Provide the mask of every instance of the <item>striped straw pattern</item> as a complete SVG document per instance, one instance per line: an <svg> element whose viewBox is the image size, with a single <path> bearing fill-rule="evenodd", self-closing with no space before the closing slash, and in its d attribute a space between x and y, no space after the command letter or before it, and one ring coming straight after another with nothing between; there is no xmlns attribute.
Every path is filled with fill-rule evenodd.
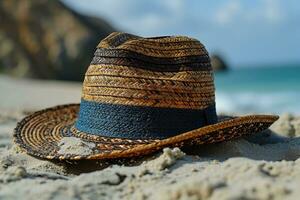
<svg viewBox="0 0 300 200"><path fill-rule="evenodd" d="M83 85L82 99L95 102L136 106L145 106L167 108L202 109L214 104L215 98L214 90L213 75L208 54L203 45L197 40L182 36L149 38L144 38L124 33L114 33L102 40L98 46L93 59L86 73Z"/></svg>

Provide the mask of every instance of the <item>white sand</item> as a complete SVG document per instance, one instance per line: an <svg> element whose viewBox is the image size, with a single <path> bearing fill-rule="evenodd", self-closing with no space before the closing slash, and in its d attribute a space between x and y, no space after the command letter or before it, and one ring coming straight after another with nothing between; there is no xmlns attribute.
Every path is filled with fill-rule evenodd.
<svg viewBox="0 0 300 200"><path fill-rule="evenodd" d="M39 96L42 87L44 95L51 94L52 99L44 97L40 103L37 99L31 102L14 93L15 100L8 103L9 97L5 97L5 106L1 106L0 119L0 199L138 199L282 199L300 199L300 138L300 118L284 114L280 121L272 126L272 130L282 136L278 136L270 131L251 137L213 145L203 145L196 148L183 151L179 149L167 149L148 159L141 164L134 166L124 166L116 164L112 165L106 162L93 162L55 163L44 160L40 160L19 152L17 147L12 144L12 133L16 123L25 115L23 111L34 110L46 105L53 105L60 103L79 102L80 86L76 85L36 82L32 83L36 86L31 87L32 81L18 81L22 86L13 90L21 95L25 93L17 91L25 89L28 96ZM0 77L0 92L9 91L1 86L2 81L16 83L14 79ZM80 145L84 153L89 150L89 144L83 144L76 140L71 142ZM62 141L63 151L73 151L72 147L68 146L68 141ZM4 101L1 95L0 104Z"/></svg>
<svg viewBox="0 0 300 200"><path fill-rule="evenodd" d="M89 155L94 152L92 150L96 145L93 143L91 143L83 141L79 138L73 137L65 137L60 141L59 145L58 143L60 149L59 149L58 153L61 154L68 154L85 155Z"/></svg>
<svg viewBox="0 0 300 200"><path fill-rule="evenodd" d="M6 76L0 75L0 90L1 94L0 99L0 109L2 108L16 110L23 110L27 111L41 109L59 104L74 103L79 103L81 94L81 84L75 83L66 82L58 81L49 81L31 80L23 79L25 80L14 79Z"/></svg>

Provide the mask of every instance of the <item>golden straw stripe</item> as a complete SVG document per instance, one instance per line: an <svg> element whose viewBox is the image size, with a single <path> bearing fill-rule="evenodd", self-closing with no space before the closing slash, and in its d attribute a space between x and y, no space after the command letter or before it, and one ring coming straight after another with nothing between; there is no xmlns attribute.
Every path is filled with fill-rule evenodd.
<svg viewBox="0 0 300 200"><path fill-rule="evenodd" d="M114 88L131 89L148 91L157 92L163 91L164 92L184 92L192 94L198 94L205 93L208 91L214 91L214 87L212 84L208 83L200 84L194 87L195 86L188 86L184 87L176 86L170 86L152 87L151 85L141 84L121 84L111 83L103 85L96 83L98 84L91 84L89 85L85 84L85 89L88 90L94 89L95 90L100 90L103 88Z"/></svg>
<svg viewBox="0 0 300 200"><path fill-rule="evenodd" d="M144 69L141 69L133 67L124 66L104 65L90 65L87 71L85 76L104 75L113 75L121 77L134 77L152 79L176 80L188 81L191 80L198 80L207 77L211 77L214 75L213 74L212 70L206 71L189 71L167 72L157 72Z"/></svg>
<svg viewBox="0 0 300 200"><path fill-rule="evenodd" d="M92 88L86 89L85 87L84 92L85 95L96 96L103 96L101 95L110 96L124 97L131 98L141 98L145 100L152 99L166 99L184 101L199 101L203 99L208 98L214 97L214 92L210 90L205 93L206 92L200 93L189 93L163 92L159 92L153 91L155 92L147 91L130 89L114 88L104 88L100 90L96 88L90 89Z"/></svg>
<svg viewBox="0 0 300 200"><path fill-rule="evenodd" d="M209 75L205 75L197 77L196 74L194 77L193 75L186 77L185 78L180 76L168 77L162 77L164 76L158 77L154 77L140 76L140 77L133 75L132 77L130 74L128 75L119 76L115 74L106 74L104 75L90 75L85 77L85 81L107 80L113 80L115 79L124 80L124 82L130 80L139 80L140 82L145 81L149 81L164 82L193 83L198 83L211 82L212 79L213 81L213 76Z"/></svg>
<svg viewBox="0 0 300 200"><path fill-rule="evenodd" d="M176 88L183 88L192 89L196 88L200 86L214 86L211 83L212 78L205 80L202 81L204 82L185 82L169 80L162 80L148 79L140 78L142 79L132 78L124 78L114 77L96 76L92 76L90 77L85 77L84 82L84 86L107 86L111 85L112 86L116 86L133 85L134 87L143 88L143 87L147 88L152 87L153 89L166 88L171 88L169 89Z"/></svg>

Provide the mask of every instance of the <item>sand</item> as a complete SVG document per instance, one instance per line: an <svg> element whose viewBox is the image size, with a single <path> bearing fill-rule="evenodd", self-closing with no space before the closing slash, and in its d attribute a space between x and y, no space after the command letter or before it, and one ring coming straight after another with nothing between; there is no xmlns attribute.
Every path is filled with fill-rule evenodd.
<svg viewBox="0 0 300 200"><path fill-rule="evenodd" d="M90 143L82 140L80 138L72 137L63 137L59 143L58 142L59 149L58 153L61 154L75 154L84 156L85 155L89 155L93 153L92 149L96 146L94 143Z"/></svg>
<svg viewBox="0 0 300 200"><path fill-rule="evenodd" d="M39 109L45 105L50 106L60 103L78 102L80 94L80 85L51 82L33 81L18 81L5 77L0 77L0 93L7 92L7 97L9 89L1 86L2 82L15 84L13 97L18 98L13 101L8 102L9 97L0 98L0 199L135 199L248 199L300 199L300 118L289 114L283 114L279 121L272 126L270 130L249 137L227 142L211 145L203 145L195 148L177 149L171 149L167 148L156 154L141 160L125 161L125 165L117 162L52 162L35 158L22 153L12 142L12 133L17 121L23 117L29 112ZM88 153L90 146L75 139L61 141L62 151L76 151L70 144L81 146L81 152ZM36 100L28 101L30 96L38 97L40 90L53 98L42 97L43 103ZM29 95L24 99L16 94L19 90L27 90L19 93Z"/></svg>

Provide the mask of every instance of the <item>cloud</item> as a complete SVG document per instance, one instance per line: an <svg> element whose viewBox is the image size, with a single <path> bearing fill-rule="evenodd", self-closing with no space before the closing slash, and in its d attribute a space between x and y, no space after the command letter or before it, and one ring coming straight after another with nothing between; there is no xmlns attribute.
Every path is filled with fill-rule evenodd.
<svg viewBox="0 0 300 200"><path fill-rule="evenodd" d="M300 17L300 4L298 0L292 0L288 1L280 0L219 0L215 1L183 0L110 0L91 0L87 1L77 0L63 0L64 2L83 13L103 17L121 31L125 31L144 36L167 35L186 35L197 38L206 45L209 51L217 51L225 53L231 63L264 62L270 60L299 60L300 32L298 24Z"/></svg>
<svg viewBox="0 0 300 200"><path fill-rule="evenodd" d="M236 18L238 14L240 14L241 9L241 5L239 1L229 1L229 2L222 7L221 7L216 11L215 20L218 23L224 25L230 23Z"/></svg>
<svg viewBox="0 0 300 200"><path fill-rule="evenodd" d="M165 0L163 1L158 1L158 3L162 3L162 4L164 8L169 10L170 11L174 14L178 14L182 13L183 7L184 9L185 4L184 0Z"/></svg>
<svg viewBox="0 0 300 200"><path fill-rule="evenodd" d="M278 23L283 21L285 17L284 18L284 14L281 8L280 2L277 0L264 0L264 10L263 14L266 20L271 23Z"/></svg>
<svg viewBox="0 0 300 200"><path fill-rule="evenodd" d="M236 23L251 23L255 22L273 24L279 23L284 21L285 15L281 4L282 2L278 0L258 0L254 1L249 5L246 1L236 0L229 0L218 8L215 13L214 20L217 24L226 25Z"/></svg>
<svg viewBox="0 0 300 200"><path fill-rule="evenodd" d="M121 30L128 31L139 34L145 35L154 34L158 34L161 32L166 32L167 29L174 26L184 18L184 14L185 0L163 0L165 1L157 0L146 1L144 0L100 0L102 1L94 0L89 0L89 3L79 0L63 0L68 4L78 9L84 10L91 15L97 15L103 16L108 19L114 24Z"/></svg>

